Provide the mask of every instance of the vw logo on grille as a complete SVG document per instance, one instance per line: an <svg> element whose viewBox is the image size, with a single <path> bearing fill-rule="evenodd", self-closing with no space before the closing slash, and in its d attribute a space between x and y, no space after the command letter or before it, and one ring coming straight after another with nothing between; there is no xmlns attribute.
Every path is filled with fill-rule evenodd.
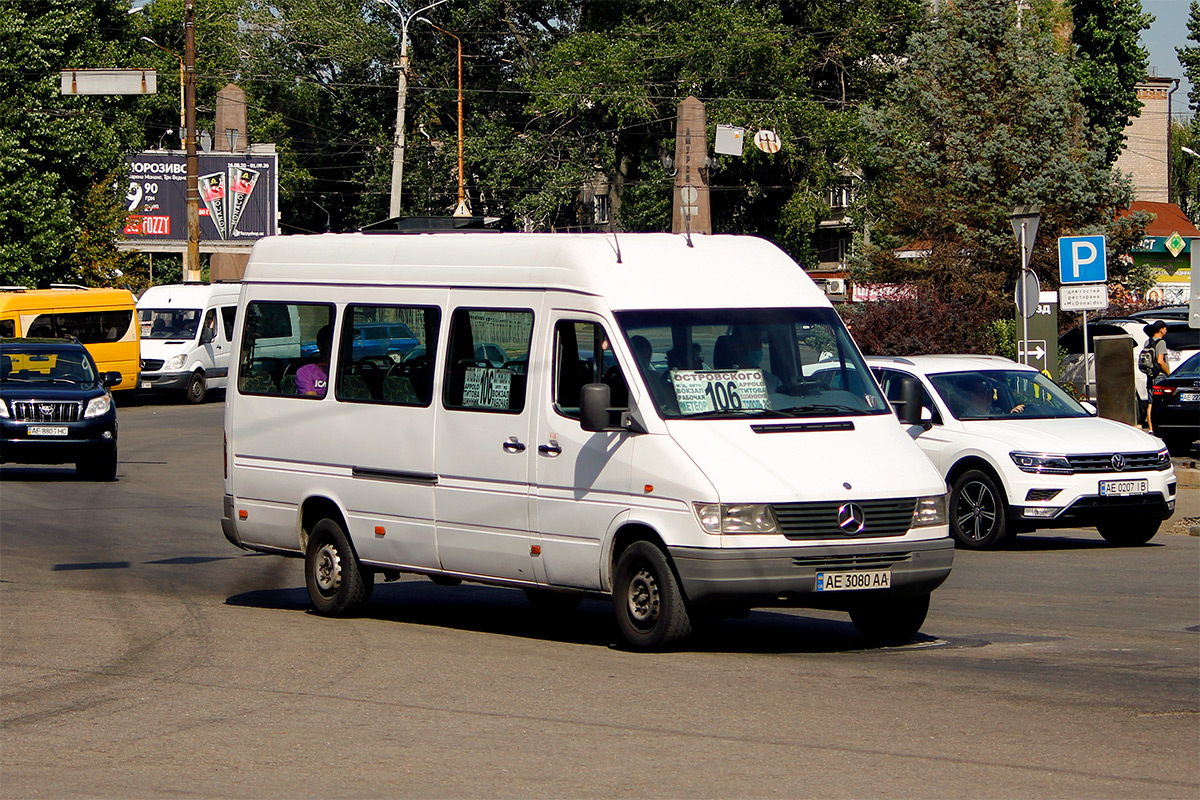
<svg viewBox="0 0 1200 800"><path fill-rule="evenodd" d="M839 528L844 532L850 534L856 534L861 532L865 526L865 514L861 506L855 503L848 503L839 507L837 520Z"/></svg>
<svg viewBox="0 0 1200 800"><path fill-rule="evenodd" d="M1117 453L1112 456L1111 461L1112 466L1115 471L1123 471L1126 466L1126 459L1123 454Z"/></svg>
<svg viewBox="0 0 1200 800"><path fill-rule="evenodd" d="M38 410L41 416L48 419L54 415L55 407L49 404L38 404Z"/></svg>

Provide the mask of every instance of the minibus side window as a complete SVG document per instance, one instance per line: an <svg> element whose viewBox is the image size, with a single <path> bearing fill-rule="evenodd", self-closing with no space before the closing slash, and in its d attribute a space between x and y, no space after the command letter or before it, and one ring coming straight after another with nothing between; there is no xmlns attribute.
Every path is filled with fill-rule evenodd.
<svg viewBox="0 0 1200 800"><path fill-rule="evenodd" d="M628 407L628 386L610 345L610 339L602 326L596 323L565 320L557 322L555 333L554 382L554 404L559 414L575 419L580 419L581 392L583 385L590 383L604 383L610 386L610 406L616 408Z"/></svg>
<svg viewBox="0 0 1200 800"><path fill-rule="evenodd" d="M133 310L58 313L38 314L28 326L27 335L31 338L61 338L67 335L73 336L82 344L92 344L131 341L133 337Z"/></svg>
<svg viewBox="0 0 1200 800"><path fill-rule="evenodd" d="M339 346L338 371L335 393L339 401L425 407L431 404L433 390L433 360L436 352L440 317L440 308L363 305L347 306Z"/></svg>
<svg viewBox="0 0 1200 800"><path fill-rule="evenodd" d="M15 337L15 320L11 319L0 320L0 337Z"/></svg>
<svg viewBox="0 0 1200 800"><path fill-rule="evenodd" d="M233 333L236 316L236 306L225 306L220 309L222 324L226 341L233 341Z"/></svg>
<svg viewBox="0 0 1200 800"><path fill-rule="evenodd" d="M328 382L330 353L321 353L318 340L321 330L328 327L331 338L335 307L327 304L304 304L254 301L247 306L240 354L237 387L242 394L319 398L324 397ZM302 389L311 385L316 386L308 393ZM300 372L310 365L315 367Z"/></svg>
<svg viewBox="0 0 1200 800"><path fill-rule="evenodd" d="M532 310L459 308L455 310L451 321L443 403L447 409L518 413L524 409L528 361L533 323ZM502 364L480 357L479 352L493 351L493 344L508 358Z"/></svg>

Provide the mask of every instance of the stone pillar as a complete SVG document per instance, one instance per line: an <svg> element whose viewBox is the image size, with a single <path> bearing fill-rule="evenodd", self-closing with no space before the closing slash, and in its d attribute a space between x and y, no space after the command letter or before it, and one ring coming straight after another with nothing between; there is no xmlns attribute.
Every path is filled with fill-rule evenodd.
<svg viewBox="0 0 1200 800"><path fill-rule="evenodd" d="M672 233L712 234L708 175L708 162L705 105L695 97L690 96L679 104L677 114L674 197Z"/></svg>

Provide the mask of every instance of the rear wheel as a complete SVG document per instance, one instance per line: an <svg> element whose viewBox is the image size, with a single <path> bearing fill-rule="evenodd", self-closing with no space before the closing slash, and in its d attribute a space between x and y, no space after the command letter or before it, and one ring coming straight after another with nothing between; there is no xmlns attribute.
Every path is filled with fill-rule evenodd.
<svg viewBox="0 0 1200 800"><path fill-rule="evenodd" d="M331 616L345 616L358 610L369 601L373 589L374 573L362 567L341 525L328 518L319 521L313 528L308 540L305 558L306 585L313 605L319 613Z"/></svg>
<svg viewBox="0 0 1200 800"><path fill-rule="evenodd" d="M188 403L193 404L199 404L203 402L206 394L206 385L204 373L198 371L192 374L185 392L185 397Z"/></svg>
<svg viewBox="0 0 1200 800"><path fill-rule="evenodd" d="M972 549L992 549L1002 544L1009 534L1007 522L1007 506L1003 493L990 475L980 470L969 470L954 481L950 495L950 531L959 545Z"/></svg>
<svg viewBox="0 0 1200 800"><path fill-rule="evenodd" d="M1157 534L1162 520L1147 520L1136 517L1118 516L1113 518L1097 523L1097 530L1106 541L1117 546L1137 546L1145 544Z"/></svg>
<svg viewBox="0 0 1200 800"><path fill-rule="evenodd" d="M667 557L659 547L647 541L636 541L619 556L615 571L613 601L619 627L627 642L635 648L646 650L662 649L686 637L691 633L692 625L682 592Z"/></svg>
<svg viewBox="0 0 1200 800"><path fill-rule="evenodd" d="M926 618L931 595L926 594L921 596L896 598L892 597L880 598L873 602L852 609L849 613L853 623L861 635L875 646L896 646L906 643L918 633Z"/></svg>

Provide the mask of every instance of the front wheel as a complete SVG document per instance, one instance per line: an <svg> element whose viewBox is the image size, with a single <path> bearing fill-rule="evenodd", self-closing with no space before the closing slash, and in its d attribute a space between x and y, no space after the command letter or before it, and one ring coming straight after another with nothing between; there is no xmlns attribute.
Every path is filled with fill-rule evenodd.
<svg viewBox="0 0 1200 800"><path fill-rule="evenodd" d="M888 597L850 609L850 618L861 635L871 643L880 646L896 646L906 643L918 633L926 618L931 595L898 598Z"/></svg>
<svg viewBox="0 0 1200 800"><path fill-rule="evenodd" d="M692 628L684 597L667 557L659 547L647 541L636 541L623 551L617 562L614 578L613 602L619 628L628 643L636 649L659 650L690 635Z"/></svg>
<svg viewBox="0 0 1200 800"><path fill-rule="evenodd" d="M192 374L185 392L185 398L189 404L199 404L203 402L206 394L206 385L205 376L200 371Z"/></svg>
<svg viewBox="0 0 1200 800"><path fill-rule="evenodd" d="M308 539L305 556L306 584L310 598L317 612L328 616L345 616L358 610L370 600L375 575L361 566L342 527L331 519L322 519L314 527Z"/></svg>
<svg viewBox="0 0 1200 800"><path fill-rule="evenodd" d="M954 481L950 495L950 531L958 544L969 549L992 549L1002 544L1009 534L1007 523L1007 505L1002 491L990 475L980 470L969 470Z"/></svg>
<svg viewBox="0 0 1200 800"><path fill-rule="evenodd" d="M1097 530L1106 541L1115 546L1137 546L1145 544L1157 534L1162 520L1147 520L1134 517L1117 516L1097 523Z"/></svg>

